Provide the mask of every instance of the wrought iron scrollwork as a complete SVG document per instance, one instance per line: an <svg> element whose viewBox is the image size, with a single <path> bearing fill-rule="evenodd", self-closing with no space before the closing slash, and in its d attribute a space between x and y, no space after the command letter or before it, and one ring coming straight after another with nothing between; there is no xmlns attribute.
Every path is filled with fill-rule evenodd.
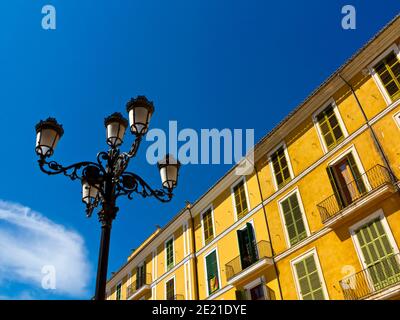
<svg viewBox="0 0 400 320"><path fill-rule="evenodd" d="M148 183L135 173L125 172L130 160L137 152L142 138L137 138L134 142L129 152L120 153L119 149L111 149L107 152L98 152L96 162L85 161L74 164L68 166L64 166L55 161L47 161L45 157L42 157L38 160L41 171L49 175L63 174L73 180L88 181L92 189L95 188L99 191L97 197L86 202L86 216L90 218L94 210L106 200L105 180L110 181L114 184L115 195L115 199L121 196L126 196L132 200L134 193L138 194L144 198L153 197L164 203L171 201L173 195L171 190L163 189L152 189Z"/></svg>
<svg viewBox="0 0 400 320"><path fill-rule="evenodd" d="M117 197L126 195L129 199L132 199L134 193L141 195L144 198L150 197L154 197L160 201L165 203L171 201L172 197L172 193L170 191L163 189L153 189L139 176L133 173L129 172L124 172L121 176L116 186L117 191L116 195Z"/></svg>
<svg viewBox="0 0 400 320"><path fill-rule="evenodd" d="M42 172L47 173L45 174L52 175L63 174L68 177L72 180L78 180L76 179L82 180L83 176L82 172L86 167L91 166L96 166L100 170L104 172L104 168L98 164L93 162L82 162L71 165L65 167L55 161L46 161L45 158L41 158L38 162L39 162L39 166Z"/></svg>

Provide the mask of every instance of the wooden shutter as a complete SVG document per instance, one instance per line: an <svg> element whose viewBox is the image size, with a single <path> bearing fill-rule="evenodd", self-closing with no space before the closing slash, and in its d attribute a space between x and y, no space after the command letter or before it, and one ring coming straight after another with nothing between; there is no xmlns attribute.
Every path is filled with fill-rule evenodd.
<svg viewBox="0 0 400 320"><path fill-rule="evenodd" d="M313 254L295 264L296 273L301 296L302 296L303 300L324 300L325 298L322 287L322 283L319 275L314 256Z"/></svg>
<svg viewBox="0 0 400 320"><path fill-rule="evenodd" d="M357 237L364 260L366 266L376 290L379 290L387 284L399 277L400 273L400 265L396 259L391 258L394 254L393 248L383 227L381 220L377 219L369 223L358 230L356 232Z"/></svg>
<svg viewBox="0 0 400 320"><path fill-rule="evenodd" d="M246 243L246 230L237 230L238 240L239 251L240 255L242 261L243 259L243 257L247 256ZM242 263L243 265L243 260Z"/></svg>
<svg viewBox="0 0 400 320"><path fill-rule="evenodd" d="M242 290L236 290L235 292L236 300L246 300L245 292Z"/></svg>
<svg viewBox="0 0 400 320"><path fill-rule="evenodd" d="M288 198L281 202L281 206L283 213L286 227L289 239L291 245L295 244L307 237L307 234L304 221L302 212L301 212L296 192L294 194L288 197Z"/></svg>
<svg viewBox="0 0 400 320"><path fill-rule="evenodd" d="M208 284L209 294L210 294L214 292L219 289L218 267L217 263L216 251L211 252L206 258L207 279Z"/></svg>
<svg viewBox="0 0 400 320"><path fill-rule="evenodd" d="M167 268L168 270L173 267L174 261L173 243L173 239L172 239L168 241L166 245L166 250L167 260L166 258L167 264Z"/></svg>
<svg viewBox="0 0 400 320"><path fill-rule="evenodd" d="M246 226L246 230L248 242L247 243L248 250L251 260L253 263L258 260L257 255L257 251L253 227L251 223L247 223Z"/></svg>

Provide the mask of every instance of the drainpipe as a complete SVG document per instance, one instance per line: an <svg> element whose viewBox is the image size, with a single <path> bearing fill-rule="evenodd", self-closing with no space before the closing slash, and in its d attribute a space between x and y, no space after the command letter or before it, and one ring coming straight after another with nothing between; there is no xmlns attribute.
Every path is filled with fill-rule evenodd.
<svg viewBox="0 0 400 320"><path fill-rule="evenodd" d="M370 131L375 145L386 167L389 171L390 177L394 184L397 180L397 179L391 166L390 165L386 155L378 139L374 130L370 124L370 123L362 105L352 85L339 73L338 75L343 82L349 87L362 113L366 123Z"/></svg>
<svg viewBox="0 0 400 320"><path fill-rule="evenodd" d="M272 253L272 257L274 268L276 274L278 285L280 295L282 300L283 300L283 296L282 289L280 281L278 269L274 258L274 251L273 249L271 235L265 207L264 203L264 199L262 193L260 181L258 172L255 162L254 164L254 168L261 199L262 208L263 208L264 217L266 224L268 235L270 240L270 244Z"/></svg>
<svg viewBox="0 0 400 320"><path fill-rule="evenodd" d="M186 200L186 207L189 212L191 221L192 239L192 248L193 248L192 252L194 259L194 270L195 294L195 300L199 300L199 292L198 273L198 262L196 254L196 246L195 229L194 218L192 214L191 208L192 206L190 202Z"/></svg>

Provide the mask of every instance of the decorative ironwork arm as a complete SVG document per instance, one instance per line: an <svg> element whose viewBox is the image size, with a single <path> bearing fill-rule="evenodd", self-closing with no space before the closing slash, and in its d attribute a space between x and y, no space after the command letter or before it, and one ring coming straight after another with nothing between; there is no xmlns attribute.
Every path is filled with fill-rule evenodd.
<svg viewBox="0 0 400 320"><path fill-rule="evenodd" d="M154 197L158 200L165 203L171 201L173 195L170 190L162 189L158 189L154 190L139 176L133 173L129 172L124 172L121 176L116 186L116 197L122 196L126 195L129 199L133 199L133 193L136 193L140 195L144 198L150 197Z"/></svg>
<svg viewBox="0 0 400 320"><path fill-rule="evenodd" d="M101 164L92 162L81 162L65 167L55 161L48 161L44 158L40 158L38 161L41 171L49 175L63 174L68 177L72 180L77 180L77 179L81 180L84 175L84 171L88 166L92 166L98 168L100 172L105 173L105 170Z"/></svg>

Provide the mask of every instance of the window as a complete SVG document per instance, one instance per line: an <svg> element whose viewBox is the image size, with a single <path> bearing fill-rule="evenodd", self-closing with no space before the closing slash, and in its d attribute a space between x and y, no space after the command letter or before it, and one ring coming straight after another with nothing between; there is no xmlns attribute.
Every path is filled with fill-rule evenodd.
<svg viewBox="0 0 400 320"><path fill-rule="evenodd" d="M208 293L209 295L218 290L220 287L218 272L218 267L216 250L214 250L214 251L207 255L205 259L206 262L207 280Z"/></svg>
<svg viewBox="0 0 400 320"><path fill-rule="evenodd" d="M174 300L175 298L175 283L174 278L173 278L166 282L166 300Z"/></svg>
<svg viewBox="0 0 400 320"><path fill-rule="evenodd" d="M205 212L204 212L202 216L203 224L204 239L204 243L207 244L214 238L213 221L212 212L212 208L210 208Z"/></svg>
<svg viewBox="0 0 400 320"><path fill-rule="evenodd" d="M237 231L239 248L240 254L240 261L242 270L250 266L255 263L258 259L258 255L257 250L253 226L251 223L246 223L246 228Z"/></svg>
<svg viewBox="0 0 400 320"><path fill-rule="evenodd" d="M334 147L344 139L344 135L341 127L339 123L339 120L335 112L334 106L335 105L331 104L317 115L316 118L320 132L323 138L325 144L328 150L332 149Z"/></svg>
<svg viewBox="0 0 400 320"><path fill-rule="evenodd" d="M283 215L289 241L291 246L296 244L307 237L307 232L304 220L303 219L303 214L300 208L299 199L298 201L297 191L292 194L280 203L282 210Z"/></svg>
<svg viewBox="0 0 400 320"><path fill-rule="evenodd" d="M381 217L367 223L355 231L356 238L358 242L359 248L362 254L364 263L370 277L373 286L376 291L380 290L391 284L397 283L400 278L400 265L395 255L394 249L383 226Z"/></svg>
<svg viewBox="0 0 400 320"><path fill-rule="evenodd" d="M246 215L248 212L248 207L245 190L244 180L241 180L240 182L236 184L233 188L233 192L234 196L237 219L239 219Z"/></svg>
<svg viewBox="0 0 400 320"><path fill-rule="evenodd" d="M116 290L116 300L121 300L121 289L122 285L120 282L118 285L117 283Z"/></svg>
<svg viewBox="0 0 400 320"><path fill-rule="evenodd" d="M327 168L327 172L332 186L334 191L335 197L340 208L346 207L354 201L360 198L366 191L366 187L362 176L359 170L352 152L350 152L344 157L333 165Z"/></svg>
<svg viewBox="0 0 400 320"><path fill-rule="evenodd" d="M136 289L138 289L145 285L146 283L146 266L144 262L143 264L137 267L136 274Z"/></svg>
<svg viewBox="0 0 400 320"><path fill-rule="evenodd" d="M375 64L374 69L386 90L393 102L399 98L400 98L400 62L395 53L392 52L376 65Z"/></svg>
<svg viewBox="0 0 400 320"><path fill-rule="evenodd" d="M296 275L299 292L303 300L324 300L326 299L323 286L321 279L315 259L315 254L311 252L311 254L299 261L294 263L294 267Z"/></svg>
<svg viewBox="0 0 400 320"><path fill-rule="evenodd" d="M173 268L174 264L174 253L173 242L173 238L172 238L168 240L165 245L166 249L166 267L167 271L171 270Z"/></svg>
<svg viewBox="0 0 400 320"><path fill-rule="evenodd" d="M284 146L279 147L276 151L272 153L271 157L271 161L275 177L275 180L278 188L282 187L283 186L288 182L291 180L291 175L288 160L287 162Z"/></svg>

